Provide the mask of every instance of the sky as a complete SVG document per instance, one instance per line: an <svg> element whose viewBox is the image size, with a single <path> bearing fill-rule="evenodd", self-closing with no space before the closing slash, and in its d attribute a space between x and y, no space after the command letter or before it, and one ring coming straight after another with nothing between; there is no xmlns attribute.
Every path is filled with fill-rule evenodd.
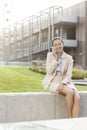
<svg viewBox="0 0 87 130"><path fill-rule="evenodd" d="M84 1L86 0L0 0L0 17L3 19L0 19L0 27L1 29L4 25L4 20L3 20L5 16L4 12L6 11L3 11L7 8L7 11L9 7L9 13L10 21L9 19L10 24L14 23L15 22L30 16L39 12L40 11L41 11L52 6L63 6L61 7L66 8L80 2ZM7 1L9 4L8 8L6 7L5 9L4 7L4 3L2 2Z"/></svg>

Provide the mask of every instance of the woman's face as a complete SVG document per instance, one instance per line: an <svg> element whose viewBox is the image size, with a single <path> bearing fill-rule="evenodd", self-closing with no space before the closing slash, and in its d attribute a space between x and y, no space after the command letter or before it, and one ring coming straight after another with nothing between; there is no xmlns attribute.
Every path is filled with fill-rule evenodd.
<svg viewBox="0 0 87 130"><path fill-rule="evenodd" d="M60 42L62 41L58 39L54 41L53 44L53 50L58 53L62 53L63 51L63 46L64 46L62 42Z"/></svg>

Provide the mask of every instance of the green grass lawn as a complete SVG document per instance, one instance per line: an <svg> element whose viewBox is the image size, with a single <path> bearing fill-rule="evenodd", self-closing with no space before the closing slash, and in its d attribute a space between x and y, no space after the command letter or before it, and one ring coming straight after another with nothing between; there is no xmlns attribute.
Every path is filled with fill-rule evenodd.
<svg viewBox="0 0 87 130"><path fill-rule="evenodd" d="M30 72L29 67L12 67L4 66L0 66L0 92L25 92L40 91L44 91L42 87L42 78L43 80L44 75L39 74L31 71Z"/></svg>
<svg viewBox="0 0 87 130"><path fill-rule="evenodd" d="M48 90L44 90L42 87L42 81L45 75L44 75L37 73L34 72L29 70L29 67L25 66L19 66L21 67L17 66L18 67L14 66L13 67L11 66L12 67L6 66L0 66L0 92L45 92L45 91L47 92ZM81 86L77 86L77 89L80 91L87 91L87 87Z"/></svg>

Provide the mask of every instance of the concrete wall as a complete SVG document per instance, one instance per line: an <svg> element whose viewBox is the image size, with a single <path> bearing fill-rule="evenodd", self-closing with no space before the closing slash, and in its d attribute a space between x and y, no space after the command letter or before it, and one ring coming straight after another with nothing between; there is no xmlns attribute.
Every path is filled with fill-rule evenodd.
<svg viewBox="0 0 87 130"><path fill-rule="evenodd" d="M67 116L66 108L64 100L64 97L60 95L55 93L45 92L31 92L29 93L0 93L0 122L17 122L38 120L55 119L62 118L66 118ZM83 117L87 116L87 92L78 92L80 93L81 101L80 108L81 106L80 116Z"/></svg>

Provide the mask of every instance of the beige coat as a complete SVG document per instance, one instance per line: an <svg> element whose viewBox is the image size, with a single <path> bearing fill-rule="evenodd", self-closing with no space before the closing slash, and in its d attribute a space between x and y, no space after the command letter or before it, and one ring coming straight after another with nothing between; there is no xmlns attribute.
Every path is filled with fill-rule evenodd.
<svg viewBox="0 0 87 130"><path fill-rule="evenodd" d="M54 52L49 52L47 55L46 68L46 75L42 83L44 89L48 88L51 82L55 77L56 75L56 69L58 62L56 59L56 58L53 53ZM73 62L72 56L71 56L64 52L64 57L62 63L62 82L66 84L69 84L67 83L72 84L71 79L72 76Z"/></svg>

